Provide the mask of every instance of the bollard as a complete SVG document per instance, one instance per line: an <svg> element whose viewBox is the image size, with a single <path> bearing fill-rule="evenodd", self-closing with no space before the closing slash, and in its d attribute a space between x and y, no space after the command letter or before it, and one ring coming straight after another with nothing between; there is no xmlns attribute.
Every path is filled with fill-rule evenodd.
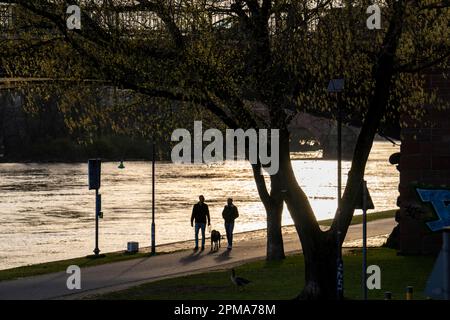
<svg viewBox="0 0 450 320"><path fill-rule="evenodd" d="M412 286L408 286L406 289L406 300L413 300L413 288Z"/></svg>
<svg viewBox="0 0 450 320"><path fill-rule="evenodd" d="M386 291L384 294L384 300L392 300L392 293L390 291Z"/></svg>

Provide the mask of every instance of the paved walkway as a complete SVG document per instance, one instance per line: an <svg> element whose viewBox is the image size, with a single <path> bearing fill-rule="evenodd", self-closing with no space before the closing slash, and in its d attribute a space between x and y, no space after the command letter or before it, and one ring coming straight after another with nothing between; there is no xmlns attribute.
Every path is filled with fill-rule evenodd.
<svg viewBox="0 0 450 320"><path fill-rule="evenodd" d="M215 254L208 251L194 253L191 249L178 252L146 258L142 258L108 264L81 269L81 279L82 289L73 291L67 289L66 282L69 275L64 272L50 274L10 281L0 282L0 300L11 299L75 299L92 294L103 293L127 288L135 285L167 278L202 272L207 270L222 269L254 260L264 258L266 247L263 233L247 233L244 240L237 243L229 254L224 248L224 242L221 250ZM394 219L384 219L368 223L368 236L374 245L379 245L380 240L384 240L396 224ZM295 231L292 227L285 229L284 235L285 249L286 253L298 252L301 248ZM344 246L359 246L361 237L361 225L355 225L350 227Z"/></svg>

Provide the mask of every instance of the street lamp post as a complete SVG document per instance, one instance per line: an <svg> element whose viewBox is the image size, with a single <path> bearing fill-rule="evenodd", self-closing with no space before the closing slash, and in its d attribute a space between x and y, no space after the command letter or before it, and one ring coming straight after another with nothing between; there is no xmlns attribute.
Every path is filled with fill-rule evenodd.
<svg viewBox="0 0 450 320"><path fill-rule="evenodd" d="M99 256L100 251L99 248L99 235L98 237L99 231L99 220L101 209L101 196L99 193L98 189L95 190L96 199L96 203L95 222L95 248L93 252L94 252L95 256Z"/></svg>
<svg viewBox="0 0 450 320"><path fill-rule="evenodd" d="M154 254L156 253L155 234L155 160L156 162L155 153L155 143L153 140L152 145L152 215L151 236L151 253Z"/></svg>
<svg viewBox="0 0 450 320"><path fill-rule="evenodd" d="M151 254L155 254L156 252L155 228L155 177L156 155L156 148L154 140L152 143L152 213L151 234ZM125 167L122 160L118 168L120 169L124 169Z"/></svg>

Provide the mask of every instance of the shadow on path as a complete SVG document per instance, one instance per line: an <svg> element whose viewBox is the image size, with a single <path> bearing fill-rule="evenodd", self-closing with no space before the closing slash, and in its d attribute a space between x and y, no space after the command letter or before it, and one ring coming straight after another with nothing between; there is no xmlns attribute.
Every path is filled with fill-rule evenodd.
<svg viewBox="0 0 450 320"><path fill-rule="evenodd" d="M226 250L215 258L216 261L221 262L227 261L233 258L231 256L231 251L227 250Z"/></svg>
<svg viewBox="0 0 450 320"><path fill-rule="evenodd" d="M116 277L120 277L124 275L130 271L131 271L136 268L141 264L147 261L151 258L149 257L147 258L139 259L136 263L132 264L127 268L122 271L122 272L117 275L113 276Z"/></svg>
<svg viewBox="0 0 450 320"><path fill-rule="evenodd" d="M205 256L206 255L202 255L203 252L201 251L194 251L189 255L180 259L180 263L181 263L184 265L191 263L192 263L199 260Z"/></svg>

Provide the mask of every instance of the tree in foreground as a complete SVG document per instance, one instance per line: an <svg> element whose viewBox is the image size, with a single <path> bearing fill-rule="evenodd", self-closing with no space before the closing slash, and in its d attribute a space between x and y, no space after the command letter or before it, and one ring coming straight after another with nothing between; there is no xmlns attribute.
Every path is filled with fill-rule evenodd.
<svg viewBox="0 0 450 320"><path fill-rule="evenodd" d="M283 0L169 1L156 0L128 1L85 1L81 2L81 30L67 30L66 8L78 1L12 1L2 1L13 5L19 17L9 40L2 40L1 64L10 77L38 77L80 83L87 79L101 82L155 101L170 109L174 102L207 111L227 127L234 129L264 128L280 130L280 167L277 174L265 176L261 164L252 165L258 192L267 214L267 260L284 259L284 253L281 224L283 205L286 204L295 224L305 259L305 287L298 297L304 299L336 299L336 262L353 215L369 155L376 133L383 134L400 126L398 114L405 113L420 119L425 104L441 105L434 95L423 91L424 77L422 71L433 67L448 74L447 65L450 53L449 20L450 14L448 1L393 0L381 1L381 29L369 30L366 24L368 1ZM331 117L335 114L335 100L326 93L328 81L334 78L345 78L345 88L342 99L344 121L361 126L341 203L330 229L321 230L309 201L293 171L290 158L288 123L296 113L305 112ZM142 108L128 108L120 111L145 124L153 115ZM263 106L267 112L266 117L256 116L254 105Z"/></svg>

